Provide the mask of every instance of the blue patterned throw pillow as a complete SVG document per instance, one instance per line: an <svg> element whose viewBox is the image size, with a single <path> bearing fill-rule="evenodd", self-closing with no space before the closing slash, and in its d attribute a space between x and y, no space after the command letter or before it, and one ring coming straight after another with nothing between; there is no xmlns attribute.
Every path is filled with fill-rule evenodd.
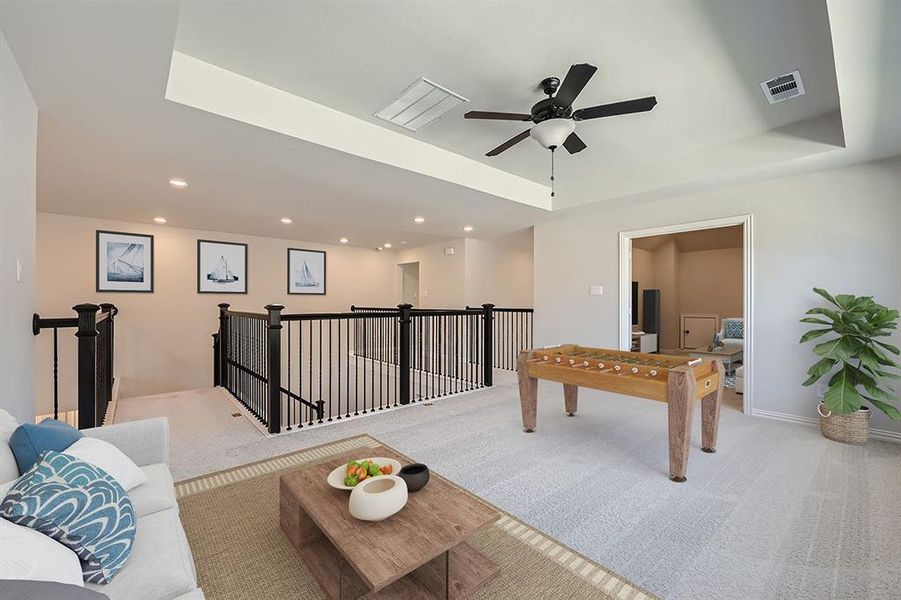
<svg viewBox="0 0 901 600"><path fill-rule="evenodd" d="M14 523L31 528L56 540L75 552L80 559L85 583L108 584L123 566L130 555L136 531L136 518L132 503L122 486L111 476L101 469L72 456L52 451L45 451L37 463L14 484L0 504L0 516Z"/></svg>
<svg viewBox="0 0 901 600"><path fill-rule="evenodd" d="M739 319L725 319L724 336L726 338L739 339L743 339L743 320Z"/></svg>

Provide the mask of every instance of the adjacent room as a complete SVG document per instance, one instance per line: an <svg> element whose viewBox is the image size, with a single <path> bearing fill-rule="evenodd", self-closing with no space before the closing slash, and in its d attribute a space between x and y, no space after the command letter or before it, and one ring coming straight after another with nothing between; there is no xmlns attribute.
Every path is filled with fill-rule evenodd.
<svg viewBox="0 0 901 600"><path fill-rule="evenodd" d="M375 1L0 1L0 598L22 600L465 599L756 600L895 599L901 582L901 235L901 2L897 0L665 0L650 2Z"/></svg>

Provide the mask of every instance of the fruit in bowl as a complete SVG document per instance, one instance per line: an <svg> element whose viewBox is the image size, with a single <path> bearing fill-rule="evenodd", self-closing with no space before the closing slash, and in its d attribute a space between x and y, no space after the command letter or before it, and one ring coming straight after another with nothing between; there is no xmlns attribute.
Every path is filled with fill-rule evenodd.
<svg viewBox="0 0 901 600"><path fill-rule="evenodd" d="M402 466L400 462L392 458L375 456L360 458L335 466L327 476L327 482L332 488L348 491L353 490L359 483L388 475L395 475L401 470Z"/></svg>
<svg viewBox="0 0 901 600"><path fill-rule="evenodd" d="M352 488L365 479L382 475L390 475L393 471L393 466L389 464L380 465L369 458L362 461L351 461L347 463L345 472L344 485Z"/></svg>

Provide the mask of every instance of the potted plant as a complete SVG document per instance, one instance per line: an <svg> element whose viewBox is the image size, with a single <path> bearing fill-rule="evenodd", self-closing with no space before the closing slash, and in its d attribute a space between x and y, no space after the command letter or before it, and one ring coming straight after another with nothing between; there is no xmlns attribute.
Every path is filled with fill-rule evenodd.
<svg viewBox="0 0 901 600"><path fill-rule="evenodd" d="M895 371L899 366L893 357L901 353L898 347L879 339L889 337L897 327L899 312L876 303L872 297L843 294L833 296L824 289L812 288L815 292L830 303L830 307L816 307L807 311L801 322L824 326L806 332L800 339L800 344L832 334L830 338L817 344L812 350L821 358L807 371L809 377L802 385L810 386L829 374L828 387L818 408L822 433L827 438L844 443L863 444L868 440L870 411L865 403L881 410L893 420L901 420L901 412L892 404L900 401L893 389L885 383L887 379L901 379Z"/></svg>

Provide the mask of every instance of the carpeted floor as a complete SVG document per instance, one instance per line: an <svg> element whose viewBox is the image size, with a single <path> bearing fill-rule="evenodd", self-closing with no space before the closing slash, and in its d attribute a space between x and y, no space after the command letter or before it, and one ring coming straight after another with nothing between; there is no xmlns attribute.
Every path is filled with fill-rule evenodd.
<svg viewBox="0 0 901 600"><path fill-rule="evenodd" d="M667 479L666 412L659 403L586 390L581 392L579 414L574 418L565 417L560 386L541 384L538 429L534 434L522 433L515 379L508 377L489 390L269 439L243 418L230 417L235 410L216 390L203 390L120 401L117 421L162 415L169 416L172 429L172 467L176 479L184 479L366 432L430 466L474 493L661 597L700 599L799 598L897 598L901 582L901 501L901 445L873 440L862 448L826 441L816 428L748 416L724 407L717 454L700 453L697 426L685 484L673 484Z"/></svg>
<svg viewBox="0 0 901 600"><path fill-rule="evenodd" d="M366 435L326 445L184 482L176 487L181 516L194 556L200 586L209 600L326 598L313 576L279 527L279 474L328 460L356 448L365 456L366 449L380 443ZM501 574L478 590L472 600L506 600L512 598L527 600L587 600L591 599L652 600L652 596L599 565L513 518L504 514L498 523L468 540L472 546L501 565Z"/></svg>

